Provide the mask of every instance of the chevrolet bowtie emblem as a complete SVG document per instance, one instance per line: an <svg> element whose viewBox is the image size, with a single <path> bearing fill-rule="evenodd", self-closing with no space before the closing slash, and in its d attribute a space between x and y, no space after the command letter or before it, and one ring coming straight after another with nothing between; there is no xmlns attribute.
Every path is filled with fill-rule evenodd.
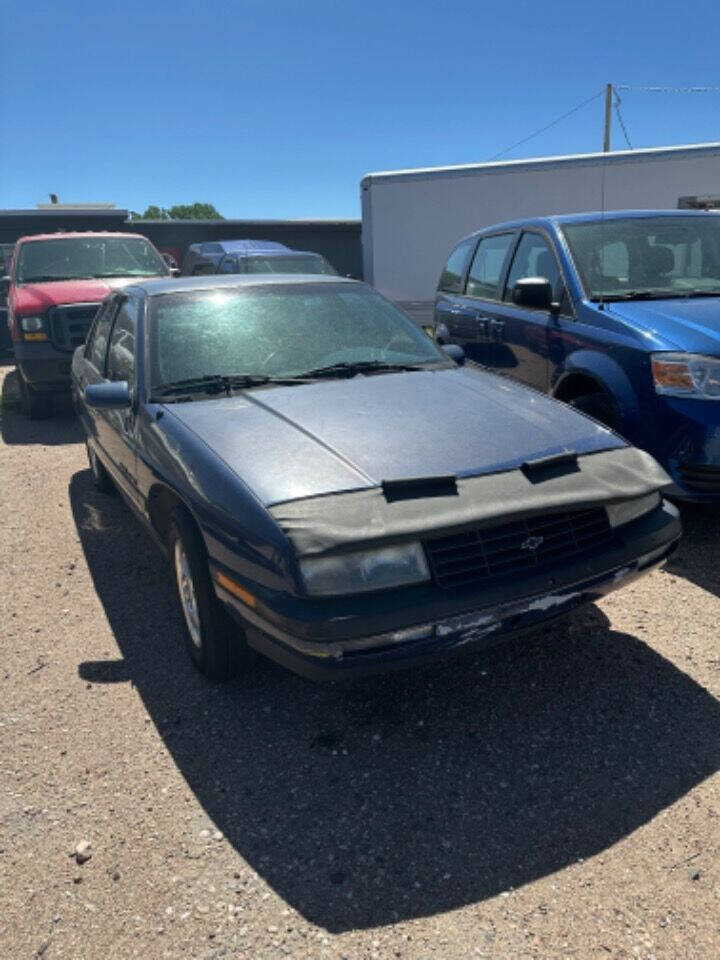
<svg viewBox="0 0 720 960"><path fill-rule="evenodd" d="M538 536L531 536L522 542L521 547L522 550L527 550L534 551L538 549L544 541L544 537Z"/></svg>

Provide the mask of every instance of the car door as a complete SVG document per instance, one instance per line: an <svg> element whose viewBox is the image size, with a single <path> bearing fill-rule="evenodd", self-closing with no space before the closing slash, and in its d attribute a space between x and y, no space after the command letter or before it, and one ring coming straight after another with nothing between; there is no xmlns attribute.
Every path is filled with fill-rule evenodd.
<svg viewBox="0 0 720 960"><path fill-rule="evenodd" d="M136 452L137 448L136 421L137 386L136 379L136 349L139 302L134 296L123 296L116 313L110 334L107 353L105 377L108 381L127 381L134 401L130 409L116 410L99 410L98 431L99 441L106 456L107 465L116 483L134 505L140 508L141 502L137 486Z"/></svg>
<svg viewBox="0 0 720 960"><path fill-rule="evenodd" d="M465 310L463 299L464 284L470 259L477 243L477 237L470 237L460 242L452 251L439 280L434 312L434 333L439 342L457 344L465 348L467 343L474 338L473 313Z"/></svg>
<svg viewBox="0 0 720 960"><path fill-rule="evenodd" d="M516 241L517 231L505 231L501 233L483 236L478 244L468 271L463 294L459 300L468 336L463 346L468 359L491 368L507 365L503 360L499 338L502 328L502 319L497 318L497 307L501 304L502 282L508 262Z"/></svg>
<svg viewBox="0 0 720 960"><path fill-rule="evenodd" d="M497 309L497 318L502 324L498 331L499 342L503 347L501 369L522 382L545 392L549 385L549 352L551 331L557 321L558 309L553 311L517 306L512 301L513 286L520 280L529 277L541 277L549 281L553 289L553 299L559 306L559 314L572 316L572 307L558 257L551 240L546 234L536 229L528 229L523 231L513 255L505 283L502 305Z"/></svg>
<svg viewBox="0 0 720 960"><path fill-rule="evenodd" d="M81 360L73 364L73 384L75 407L91 442L98 442L98 431L97 427L99 413L97 409L88 407L81 401L85 387L103 381L105 376L105 366L108 342L113 319L119 305L119 296L112 296L102 303L91 326Z"/></svg>

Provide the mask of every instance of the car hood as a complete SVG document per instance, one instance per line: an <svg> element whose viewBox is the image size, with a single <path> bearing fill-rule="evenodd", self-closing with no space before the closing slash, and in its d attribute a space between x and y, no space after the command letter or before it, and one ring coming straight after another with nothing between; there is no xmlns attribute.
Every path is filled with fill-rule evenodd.
<svg viewBox="0 0 720 960"><path fill-rule="evenodd" d="M199 436L252 490L265 505L334 492L367 488L389 480L446 476L472 476L516 468L526 461L570 449L580 454L625 446L622 440L602 426L544 395L496 376L466 367L445 370L378 375L295 386L257 389L229 398L166 405L165 410L174 417Z"/></svg>
<svg viewBox="0 0 720 960"><path fill-rule="evenodd" d="M23 315L33 312L43 312L53 306L77 303L93 303L101 301L112 292L134 283L141 282L143 278L137 277L119 277L88 280L68 280L24 285L15 287L12 293L13 312Z"/></svg>
<svg viewBox="0 0 720 960"><path fill-rule="evenodd" d="M608 305L609 311L637 329L653 335L658 341L661 348L672 349L716 355L720 352L720 297L688 299L677 299L631 302L615 302Z"/></svg>

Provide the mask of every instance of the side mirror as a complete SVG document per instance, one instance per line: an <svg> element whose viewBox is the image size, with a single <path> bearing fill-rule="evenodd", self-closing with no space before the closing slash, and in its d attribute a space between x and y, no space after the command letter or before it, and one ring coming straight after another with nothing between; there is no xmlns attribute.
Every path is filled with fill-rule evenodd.
<svg viewBox="0 0 720 960"><path fill-rule="evenodd" d="M87 386L84 391L84 400L88 407L96 409L117 410L130 408L132 402L128 381L110 381Z"/></svg>
<svg viewBox="0 0 720 960"><path fill-rule="evenodd" d="M441 323L436 326L434 334L435 338L439 345L443 346L445 344L450 340L450 334L445 324Z"/></svg>
<svg viewBox="0 0 720 960"><path fill-rule="evenodd" d="M448 344L442 346L442 350L457 364L462 367L465 361L465 353L462 347L456 344Z"/></svg>
<svg viewBox="0 0 720 960"><path fill-rule="evenodd" d="M512 301L515 305L532 309L551 311L553 303L553 290L549 281L542 277L529 277L517 281L512 290Z"/></svg>

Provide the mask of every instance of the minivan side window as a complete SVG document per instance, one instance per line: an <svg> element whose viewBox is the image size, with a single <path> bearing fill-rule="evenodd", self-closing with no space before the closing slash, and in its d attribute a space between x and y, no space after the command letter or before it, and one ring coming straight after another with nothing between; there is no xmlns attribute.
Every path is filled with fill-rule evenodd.
<svg viewBox="0 0 720 960"><path fill-rule="evenodd" d="M510 233L482 238L480 242L471 266L467 281L466 294L470 296L493 300L500 299L498 288L507 256L515 235Z"/></svg>
<svg viewBox="0 0 720 960"><path fill-rule="evenodd" d="M85 350L85 356L95 368L99 374L103 375L109 330L117 302L114 298L101 305L93 325Z"/></svg>
<svg viewBox="0 0 720 960"><path fill-rule="evenodd" d="M516 251L508 276L504 297L505 301L512 302L512 293L513 287L518 280L530 277L541 277L547 279L551 284L555 298L558 297L561 278L556 258L545 238L538 233L526 232L522 237Z"/></svg>
<svg viewBox="0 0 720 960"><path fill-rule="evenodd" d="M120 381L125 380L132 384L134 376L135 362L135 341L137 302L129 298L121 306L111 333L108 353L107 368L107 379L111 381Z"/></svg>
<svg viewBox="0 0 720 960"><path fill-rule="evenodd" d="M450 255L439 281L438 290L449 293L461 293L463 280L470 255L476 242L476 238L468 238L457 245Z"/></svg>

